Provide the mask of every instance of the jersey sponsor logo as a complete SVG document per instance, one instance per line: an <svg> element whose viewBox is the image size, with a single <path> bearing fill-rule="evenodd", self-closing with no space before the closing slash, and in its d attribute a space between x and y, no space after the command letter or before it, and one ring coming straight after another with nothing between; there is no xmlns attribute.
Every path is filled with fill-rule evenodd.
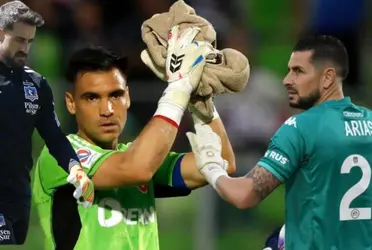
<svg viewBox="0 0 372 250"><path fill-rule="evenodd" d="M86 162L89 158L91 155L91 154L90 150L83 148L82 149L78 149L77 151L77 155L79 159L80 163L86 163Z"/></svg>
<svg viewBox="0 0 372 250"><path fill-rule="evenodd" d="M11 232L12 231L8 230L0 229L0 242L4 241L5 240L10 240ZM6 222L4 217L3 214L0 214L0 228L6 225Z"/></svg>
<svg viewBox="0 0 372 250"><path fill-rule="evenodd" d="M76 153L80 162L82 166L86 168L90 168L91 166L97 158L98 156L99 158L99 153L96 152L90 149L84 148L80 148L76 150Z"/></svg>
<svg viewBox="0 0 372 250"><path fill-rule="evenodd" d="M148 191L148 186L146 185L142 185L138 186L139 190L143 193L147 193Z"/></svg>
<svg viewBox="0 0 372 250"><path fill-rule="evenodd" d="M25 108L26 113L33 115L35 115L39 109L39 104L30 102L24 102Z"/></svg>
<svg viewBox="0 0 372 250"><path fill-rule="evenodd" d="M0 230L0 242L4 241L5 240L10 240L11 235L11 231L9 230Z"/></svg>
<svg viewBox="0 0 372 250"><path fill-rule="evenodd" d="M276 152L270 150L266 151L265 156L265 157L273 159L283 165L287 164L290 161L287 158L280 154Z"/></svg>
<svg viewBox="0 0 372 250"><path fill-rule="evenodd" d="M134 226L139 224L144 225L152 224L156 222L156 216L155 207L151 206L147 208L123 208L120 203L120 202L112 198L105 198L100 200L98 206L98 220L99 224L103 227L113 227L121 223L123 223L130 226Z"/></svg>
<svg viewBox="0 0 372 250"><path fill-rule="evenodd" d="M362 113L358 112L354 112L344 111L343 114L345 117L360 118L364 117L364 115Z"/></svg>
<svg viewBox="0 0 372 250"><path fill-rule="evenodd" d="M31 101L32 102L36 100L38 100L38 95L36 87L30 86L24 86L24 90L25 98Z"/></svg>
<svg viewBox="0 0 372 250"><path fill-rule="evenodd" d="M293 127L297 128L296 122L296 118L295 117L291 117L287 119L284 124L290 126L295 126Z"/></svg>

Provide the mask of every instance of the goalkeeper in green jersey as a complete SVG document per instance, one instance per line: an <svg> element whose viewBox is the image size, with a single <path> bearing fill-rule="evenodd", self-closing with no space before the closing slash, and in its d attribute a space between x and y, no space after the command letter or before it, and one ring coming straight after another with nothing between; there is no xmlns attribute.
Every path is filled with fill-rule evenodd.
<svg viewBox="0 0 372 250"><path fill-rule="evenodd" d="M272 137L267 151L252 170L245 177L235 178L227 178L217 151L213 151L216 162L212 163L206 152L213 150L207 145L213 145L215 135L212 131L200 135L189 133L188 136L198 161L201 162L201 172L214 187L220 196L230 203L242 209L255 206L264 199L282 183L286 183L285 243L281 241L281 246L287 250L372 250L372 194L371 175L372 153L372 113L369 109L353 104L350 99L343 94L342 83L348 72L348 55L342 43L334 37L319 35L302 38L295 47L288 63L288 73L282 82L288 91L290 107L304 109L305 111L288 119Z"/></svg>
<svg viewBox="0 0 372 250"><path fill-rule="evenodd" d="M43 149L37 163L33 188L34 198L46 239L46 249L104 250L154 250L159 249L157 221L155 203L155 194L157 185L184 190L191 190L208 184L197 169L193 153L181 153L169 152L177 133L178 126L189 101L191 93L199 83L206 57L215 52L211 46L203 42L193 42L198 29L188 29L179 36L177 26L171 31L168 49L167 72L169 78L168 85L158 103L158 107L154 116L135 140L128 145L117 142L126 122L130 100L129 89L126 82L126 61L100 48L86 48L75 53L70 60L67 76L73 88L65 96L68 111L76 117L78 128L77 134L67 135L81 161L82 166L94 183L96 190L94 205L87 210L73 203L77 210L74 215L69 208L57 213L56 210L72 202L66 193L66 174L49 153L47 148ZM234 171L234 155L223 125L216 112L214 119L208 123L221 138L217 148L222 149L222 154L229 163L228 173ZM184 55L176 65L170 59L171 55ZM196 126L204 126L202 120L193 115Z"/></svg>

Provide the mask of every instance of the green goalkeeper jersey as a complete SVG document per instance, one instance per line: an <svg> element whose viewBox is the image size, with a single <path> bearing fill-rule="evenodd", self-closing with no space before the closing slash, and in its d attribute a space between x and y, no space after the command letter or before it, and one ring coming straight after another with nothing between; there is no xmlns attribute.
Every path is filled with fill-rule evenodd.
<svg viewBox="0 0 372 250"><path fill-rule="evenodd" d="M268 150L258 164L265 168L278 178L281 182L286 183L286 234L285 239L286 250L365 250L372 249L372 238L370 234L372 230L371 210L372 206L371 168L372 160L372 112L365 108L352 104L347 96L346 99L327 101L287 120L272 138Z"/></svg>
<svg viewBox="0 0 372 250"><path fill-rule="evenodd" d="M105 190L96 190L94 203L92 207L88 208L78 207L78 211L82 226L79 237L74 249L77 250L121 250L159 250L157 221L155 205L153 182L165 185L171 185L173 168L177 160L182 155L171 152L168 155L151 182L146 185L123 187ZM38 160L35 173L33 187L33 196L45 235L46 239L45 249L55 249L52 231L52 211L53 195L57 188L65 185L69 185L66 180L68 175L64 170L59 167L57 162L49 153L47 148L44 148ZM93 145L76 135L69 135L68 138L76 152L84 169L90 178L93 176L101 164L116 151L112 150L104 150L97 146ZM117 151L125 151L128 146L124 144L119 144Z"/></svg>

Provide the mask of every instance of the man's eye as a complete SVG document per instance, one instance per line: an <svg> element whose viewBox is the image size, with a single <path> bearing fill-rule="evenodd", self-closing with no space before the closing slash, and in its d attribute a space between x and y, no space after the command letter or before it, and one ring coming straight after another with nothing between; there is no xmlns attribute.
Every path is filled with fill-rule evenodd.
<svg viewBox="0 0 372 250"><path fill-rule="evenodd" d="M112 97L114 99L118 99L123 95L117 94L113 94Z"/></svg>
<svg viewBox="0 0 372 250"><path fill-rule="evenodd" d="M98 97L96 96L91 95L93 96L88 96L85 98L89 101L94 101L98 99Z"/></svg>
<svg viewBox="0 0 372 250"><path fill-rule="evenodd" d="M111 94L111 98L116 99L118 99L124 96L125 92L120 91L116 91L118 92L115 92Z"/></svg>

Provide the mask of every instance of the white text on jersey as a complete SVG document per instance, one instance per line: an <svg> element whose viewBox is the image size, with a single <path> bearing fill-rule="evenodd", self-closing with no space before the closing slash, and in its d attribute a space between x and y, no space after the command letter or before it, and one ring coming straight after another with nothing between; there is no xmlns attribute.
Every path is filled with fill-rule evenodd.
<svg viewBox="0 0 372 250"><path fill-rule="evenodd" d="M346 121L344 122L345 126L345 135L348 136L371 136L372 134L372 121L360 120L349 120L351 121Z"/></svg>
<svg viewBox="0 0 372 250"><path fill-rule="evenodd" d="M156 219L155 207L143 208L122 208L120 202L112 198L104 198L99 202L98 213L98 220L99 224L103 227L112 227L117 225L122 222L128 225L135 225L139 224L145 225L155 223Z"/></svg>

